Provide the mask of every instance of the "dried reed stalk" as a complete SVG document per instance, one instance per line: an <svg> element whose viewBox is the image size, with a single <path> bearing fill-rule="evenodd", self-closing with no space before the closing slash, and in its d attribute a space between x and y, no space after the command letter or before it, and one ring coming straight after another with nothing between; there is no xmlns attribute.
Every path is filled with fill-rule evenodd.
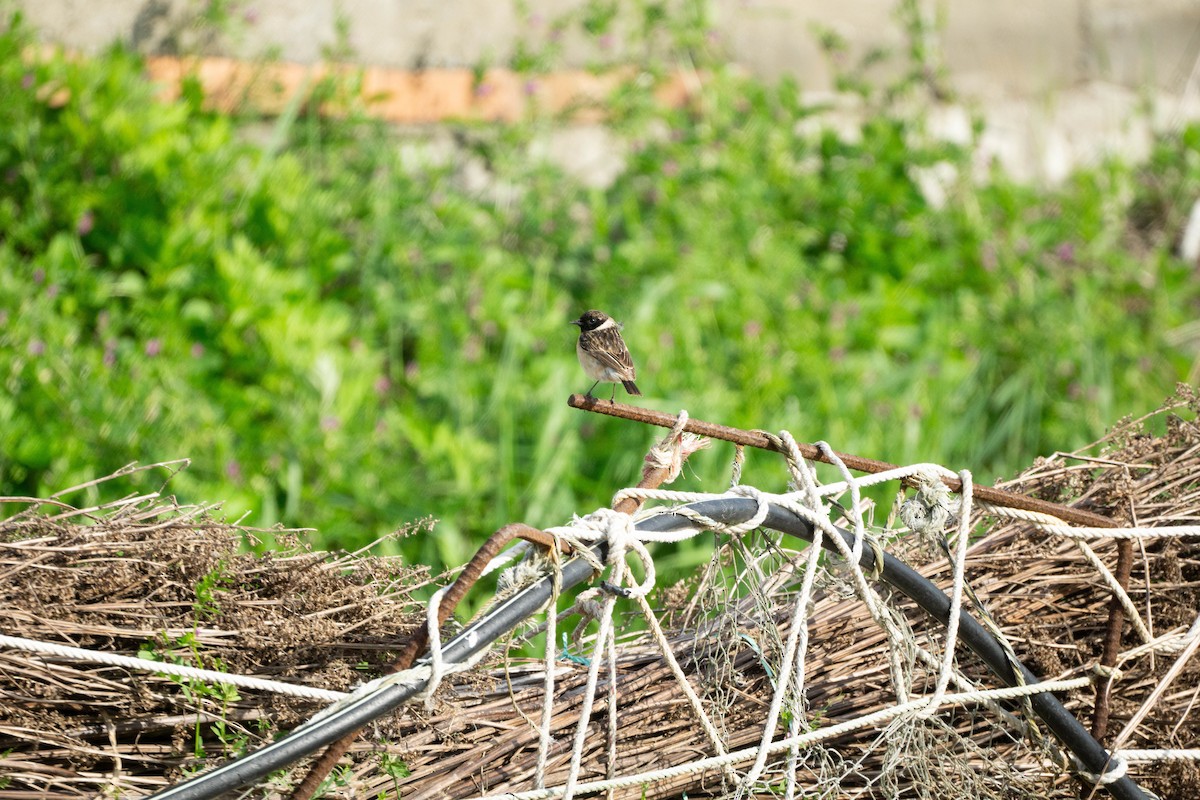
<svg viewBox="0 0 1200 800"><path fill-rule="evenodd" d="M187 639L181 657L343 690L359 679L358 663L380 664L396 651L416 618L411 592L428 578L391 560L361 555L336 559L296 546L281 555L254 555L238 549L245 532L198 511L143 501L81 517L68 507L43 508L0 523L0 603L7 633L129 653L148 643ZM140 796L167 785L193 766L197 731L209 755L220 754L219 730L231 746L252 747L316 710L311 702L249 695L222 702L163 679L0 652L0 798ZM379 724L352 752L328 796L456 797L528 789L534 771L543 668L537 661L499 658L491 666L447 682L430 712L416 706ZM1078 797L1079 789L1039 747L1028 744L1002 717L983 708L942 713L923 725L909 724L906 746L927 756L909 760L877 732L860 733L803 753L799 773L806 796L863 796ZM1109 593L1073 542L1036 535L1027 525L979 517L967 577L1024 660L1046 679L1087 674L1099 655L1108 621ZM686 585L662 590L658 599L677 655L715 718L730 750L758 742L772 684L766 670L787 631L789 587L755 598L734 578L762 548L751 542L722 552L715 571ZM1200 522L1200 430L1166 411L1124 424L1087 450L1040 460L1005 488L1061 502L1077 502L1146 527ZM823 726L894 704L882 633L836 582L826 584L812 614L807 710ZM712 754L659 655L640 633L630 632L621 646L617 680L620 715L617 774L631 774ZM1129 593L1155 637L1188 627L1200 609L1200 545L1162 540L1137 545ZM1200 748L1200 724L1193 710L1200 695L1200 665L1192 664L1165 693L1127 747ZM1174 657L1150 654L1127 660L1112 696L1110 731L1119 731L1156 686ZM555 747L547 779L562 781L586 668L563 660L556 667ZM1133 766L1133 775L1167 800L1200 797L1200 771L1192 765ZM618 792L623 797L715 796L727 790L718 771ZM584 758L583 779L607 775L604 706L599 701ZM942 634L899 598L894 605L912 631L912 640L939 654ZM946 587L950 571L941 556L901 541L906 557ZM196 585L216 571L217 598L211 616L197 612ZM1084 689L1063 699L1082 720L1091 720L1093 692ZM276 797L303 773L303 763L257 794ZM961 670L987 687L996 684L965 654ZM1116 561L1116 545L1099 541L1093 547L1111 570ZM1120 648L1127 652L1141 643L1126 622ZM759 563L768 572L781 569L786 553ZM918 664L913 674L932 685L934 672ZM1198 404L1189 392L1171 406Z"/></svg>

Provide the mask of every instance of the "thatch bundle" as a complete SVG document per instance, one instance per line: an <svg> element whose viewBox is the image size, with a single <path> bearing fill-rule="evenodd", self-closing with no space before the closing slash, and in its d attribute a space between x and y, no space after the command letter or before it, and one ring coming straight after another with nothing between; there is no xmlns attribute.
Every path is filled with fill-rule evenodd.
<svg viewBox="0 0 1200 800"><path fill-rule="evenodd" d="M298 532L272 531L280 550L259 554L245 551L256 532L212 519L207 510L142 497L83 512L59 502L36 504L0 523L0 632L11 636L127 654L341 690L365 680L360 666L387 662L395 655L395 632L412 628L421 611L409 594L425 582L426 570L407 567L394 558L334 557L304 548ZM123 669L39 657L17 650L0 650L0 797L51 797L140 796L169 784L201 753L218 759L257 745L273 732L296 725L314 712L313 701L214 687Z"/></svg>
<svg viewBox="0 0 1200 800"><path fill-rule="evenodd" d="M245 532L197 513L139 502L84 516L57 506L31 510L0 524L0 594L5 633L130 653L147 648L191 662L343 690L371 674L355 668L384 662L416 622L412 590L426 578L391 559L311 553L299 548L261 556L239 549ZM319 704L240 691L236 697L154 676L0 651L0 798L149 794L196 767L198 751L211 760L252 748L316 710ZM430 798L530 789L537 751L543 668L536 660L498 657L491 665L448 681L429 710L418 704L370 729L327 789L332 795ZM904 720L883 733L867 730L803 752L798 772L805 796L1079 797L1079 786L1055 764L1052 748L1020 735L1008 714L977 708L945 711L926 721ZM758 742L795 582L771 580L795 555L775 543L751 537L722 547L704 577L660 592L656 600L676 653L731 751ZM1045 678L1087 676L1099 656L1110 616L1110 593L1074 542L1035 534L1028 524L979 517L967 578L1024 661ZM1145 527L1200 523L1200 429L1165 410L1153 418L1125 423L1087 452L1040 460L1008 488L1062 502L1084 501L1090 508ZM660 655L635 625L622 638L616 686L620 712L616 764L608 764L604 702L597 703L583 760L584 779L627 774L708 756L713 752ZM825 581L811 614L806 709L821 727L894 704L883 633L834 575ZM1128 591L1154 638L1181 633L1200 613L1200 546L1194 539L1138 541ZM1125 748L1200 748L1200 665L1191 664L1167 687ZM1124 661L1112 695L1108 738L1121 729L1162 679L1176 655L1147 650ZM559 660L548 786L564 780L586 667ZM1131 766L1131 774L1166 800L1200 797L1200 769L1191 762ZM730 788L717 770L625 790L627 798L719 794ZM939 655L943 634L901 596L890 601L914 642ZM950 571L940 553L903 541L894 544L945 587ZM1062 699L1086 725L1092 718L1094 693L1087 688ZM965 652L960 669L986 688L997 683ZM914 688L931 687L936 671L918 662L909 665ZM1116 543L1103 539L1092 546L1111 570ZM1142 643L1126 620L1119 650L1127 653ZM296 769L258 794L285 795ZM778 781L782 758L764 779Z"/></svg>

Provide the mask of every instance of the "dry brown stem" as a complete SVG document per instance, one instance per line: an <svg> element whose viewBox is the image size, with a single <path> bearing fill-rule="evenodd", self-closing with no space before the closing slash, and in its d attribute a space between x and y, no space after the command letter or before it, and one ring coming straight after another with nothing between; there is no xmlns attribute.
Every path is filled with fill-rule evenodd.
<svg viewBox="0 0 1200 800"><path fill-rule="evenodd" d="M343 690L367 676L357 666L388 664L398 653L396 634L419 623L409 592L429 578L390 559L312 553L284 534L284 553L255 555L239 548L247 532L213 519L207 512L145 499L85 512L60 501L0 522L0 610L8 633L130 654L155 641L186 660ZM197 730L209 756L221 755L220 730L229 746L253 747L314 712L315 704L242 692L226 702L166 679L0 651L0 798L141 796L162 788L193 766ZM414 706L373 726L328 790L331 796L430 798L528 789L535 764L543 664L516 659L448 679L431 713ZM775 657L788 620L789 584L732 602L748 559L776 575L790 557L751 538L717 553L717 570L677 587L664 587L656 599L677 655L733 750L757 741L771 687L762 660ZM1027 664L1045 678L1084 676L1101 657L1110 622L1110 594L1072 542L1035 535L1026 524L979 518L967 577ZM806 752L799 774L806 793L920 796L1063 798L1078 796L1074 783L988 710L944 712L913 736L932 756L917 766L892 759L873 731ZM1165 413L1123 425L1086 452L1042 459L1003 488L1060 503L1079 503L1145 527L1200 523L1200 433L1192 422ZM859 603L828 584L812 610L807 710L818 725L850 719L893 703L882 634ZM626 630L620 645L618 775L689 761L711 752L661 658L638 631ZM1186 630L1200 610L1200 546L1193 540L1135 542L1128 591L1155 638ZM1172 682L1126 746L1200 748L1200 664L1192 663ZM1109 695L1109 730L1120 730L1160 683L1175 655L1145 653L1116 660L1123 672ZM553 750L547 780L562 781L586 669L569 661L557 662ZM1179 763L1162 766L1133 765L1131 774L1166 800L1200 797L1200 770ZM700 796L724 791L716 772L632 789L622 797ZM584 751L584 780L608 772L602 712ZM945 587L951 574L942 557L903 541L894 546ZM893 599L921 644L937 653L942 635L901 599ZM1095 695L1086 689L1062 698L1082 720L1091 717ZM215 574L213 611L198 614L196 585ZM256 794L279 797L304 771L303 763ZM1126 620L1118 638L1120 655L1142 644ZM1117 544L1102 540L1093 546L1111 570L1117 563ZM995 685L980 666L964 655L962 669L985 686Z"/></svg>

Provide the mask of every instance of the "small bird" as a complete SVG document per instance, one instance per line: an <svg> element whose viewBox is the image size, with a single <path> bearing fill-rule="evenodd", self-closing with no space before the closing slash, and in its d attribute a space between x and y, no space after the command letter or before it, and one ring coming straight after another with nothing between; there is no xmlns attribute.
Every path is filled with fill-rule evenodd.
<svg viewBox="0 0 1200 800"><path fill-rule="evenodd" d="M614 384L610 402L615 401L615 384L619 381L630 395L642 395L635 383L636 370L629 352L620 334L620 327L609 315L597 310L588 310L578 319L569 323L579 326L580 332L576 348L579 361L587 376L595 381L586 395L592 397L592 391L599 382L610 382Z"/></svg>

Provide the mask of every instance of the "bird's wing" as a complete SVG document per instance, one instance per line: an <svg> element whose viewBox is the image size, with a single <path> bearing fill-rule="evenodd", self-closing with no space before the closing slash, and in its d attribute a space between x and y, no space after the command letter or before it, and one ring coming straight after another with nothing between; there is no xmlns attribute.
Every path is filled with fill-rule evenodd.
<svg viewBox="0 0 1200 800"><path fill-rule="evenodd" d="M626 379L631 380L635 378L635 369L631 356L616 327L610 327L589 332L585 347L587 353L606 367L616 370Z"/></svg>

